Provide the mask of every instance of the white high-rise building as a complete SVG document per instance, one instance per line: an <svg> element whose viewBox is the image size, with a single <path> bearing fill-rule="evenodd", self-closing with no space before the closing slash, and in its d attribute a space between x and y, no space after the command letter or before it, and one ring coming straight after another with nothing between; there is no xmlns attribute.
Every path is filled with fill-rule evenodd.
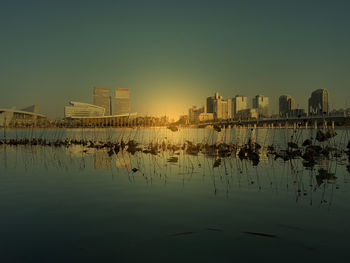
<svg viewBox="0 0 350 263"><path fill-rule="evenodd" d="M213 114L214 119L229 119L233 118L233 99L225 99L216 92L215 95L207 98L206 109L205 113L208 113Z"/></svg>
<svg viewBox="0 0 350 263"><path fill-rule="evenodd" d="M223 97L218 95L218 93L215 94L215 98L213 101L213 110L214 118L217 119L228 119L232 118L232 99L223 99Z"/></svg>
<svg viewBox="0 0 350 263"><path fill-rule="evenodd" d="M247 97L243 95L236 95L234 99L233 97L232 108L232 114L234 118L235 118L238 112L242 110L246 110L248 107Z"/></svg>
<svg viewBox="0 0 350 263"><path fill-rule="evenodd" d="M105 110L105 115L107 116L111 115L111 107L110 88L108 87L95 87L97 86L93 87L93 104L97 106L103 107Z"/></svg>
<svg viewBox="0 0 350 263"><path fill-rule="evenodd" d="M113 115L117 115L128 114L130 113L130 89L126 88L116 88L115 91L114 101L113 110Z"/></svg>
<svg viewBox="0 0 350 263"><path fill-rule="evenodd" d="M258 110L259 117L268 117L269 113L269 108L268 110L269 104L269 98L264 96L265 95L256 95L254 99L253 97L253 108L259 109Z"/></svg>

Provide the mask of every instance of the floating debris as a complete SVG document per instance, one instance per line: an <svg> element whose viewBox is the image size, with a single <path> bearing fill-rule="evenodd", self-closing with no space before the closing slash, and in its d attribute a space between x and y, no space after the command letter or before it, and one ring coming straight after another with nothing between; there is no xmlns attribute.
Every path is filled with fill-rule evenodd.
<svg viewBox="0 0 350 263"><path fill-rule="evenodd" d="M125 151L133 155L138 153L149 154L156 156L169 150L171 158L166 157L167 162L176 164L179 160L177 156L172 156L182 154L196 156L202 155L215 158L213 168L221 166L222 159L238 157L241 161L246 160L251 162L253 166L257 166L266 157L272 157L275 161L280 159L287 163L295 159L302 159L302 165L306 168L312 168L316 165L321 164L322 160L334 158L342 160L346 157L350 160L350 140L347 144L346 148L335 147L331 147L330 143L322 143L338 135L334 130L330 129L326 131L317 130L315 142L312 136L307 139L300 145L298 141L299 136L293 130L292 140L288 142L284 149L277 145L262 145L254 141L256 137L251 132L245 144L240 144L229 142L225 139L220 142L208 143L209 139L198 143L183 138L182 142L174 143L169 142L167 137L162 137L161 141L151 138L150 143L144 144L136 140L135 137L123 137L114 142L112 139L102 140L95 140L73 139L69 138L52 140L41 138L29 138L4 139L0 140L0 145L19 146L21 145L30 147L34 146L39 147L69 148L75 145L83 146L82 153L86 153L91 152L87 149L105 150L110 158L119 153ZM179 130L176 125L171 125L167 128L175 132ZM221 132L221 127L217 124L213 126L217 132ZM345 160L341 163L345 166ZM335 146L341 144L331 144ZM254 128L249 130L253 132Z"/></svg>
<svg viewBox="0 0 350 263"><path fill-rule="evenodd" d="M177 163L178 161L178 157L171 157L169 158L168 158L167 162L172 163Z"/></svg>
<svg viewBox="0 0 350 263"><path fill-rule="evenodd" d="M221 158L219 158L216 160L215 161L213 165L213 168L219 167L221 164Z"/></svg>
<svg viewBox="0 0 350 263"><path fill-rule="evenodd" d="M247 231L242 233L253 235L266 237L273 238L277 238L277 235L264 233L256 232L249 232Z"/></svg>
<svg viewBox="0 0 350 263"><path fill-rule="evenodd" d="M222 130L220 126L216 125L213 126L213 127L215 131L220 132L222 131L220 130Z"/></svg>
<svg viewBox="0 0 350 263"><path fill-rule="evenodd" d="M312 143L313 142L309 139L307 139L303 142L302 146L305 146L303 147L311 145Z"/></svg>
<svg viewBox="0 0 350 263"><path fill-rule="evenodd" d="M293 142L288 142L288 147L294 149L298 149L299 148L297 144Z"/></svg>
<svg viewBox="0 0 350 263"><path fill-rule="evenodd" d="M171 130L173 132L177 132L179 130L177 126L172 125L167 127L167 128Z"/></svg>
<svg viewBox="0 0 350 263"><path fill-rule="evenodd" d="M337 178L334 173L331 173L329 172L325 169L322 168L318 170L319 174L316 176L316 180L319 187L321 185L325 182L323 181L335 181Z"/></svg>

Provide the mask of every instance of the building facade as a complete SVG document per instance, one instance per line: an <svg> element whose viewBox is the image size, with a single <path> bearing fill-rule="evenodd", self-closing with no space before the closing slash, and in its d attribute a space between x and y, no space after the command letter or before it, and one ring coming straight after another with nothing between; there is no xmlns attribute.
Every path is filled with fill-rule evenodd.
<svg viewBox="0 0 350 263"><path fill-rule="evenodd" d="M90 104L77 102L71 101L69 104L71 105L64 108L64 114L65 118L82 118L103 117L105 114L105 108L103 107L98 106Z"/></svg>
<svg viewBox="0 0 350 263"><path fill-rule="evenodd" d="M199 119L200 114L204 113L205 111L205 107L197 108L199 107L193 106L189 109L189 118L190 122L195 123L200 121L200 117Z"/></svg>
<svg viewBox="0 0 350 263"><path fill-rule="evenodd" d="M232 99L225 99L216 92L214 96L210 97L207 98L207 103L206 107L207 109L206 113L213 113L214 119L228 119L232 118Z"/></svg>
<svg viewBox="0 0 350 263"><path fill-rule="evenodd" d="M259 118L264 117L268 117L269 115L269 98L263 95L256 95L252 102L253 104L253 108L257 109L258 111L258 116Z"/></svg>
<svg viewBox="0 0 350 263"><path fill-rule="evenodd" d="M283 95L279 97L279 116L283 118L285 118L289 116L292 110L294 110L295 104L294 100L291 96L287 95Z"/></svg>
<svg viewBox="0 0 350 263"><path fill-rule="evenodd" d="M294 118L299 117L299 118L302 117L306 117L307 115L304 109L293 109L288 112L288 117Z"/></svg>
<svg viewBox="0 0 350 263"><path fill-rule="evenodd" d="M127 88L116 88L115 91L114 100L113 111L113 115L117 115L128 114L130 113L130 90Z"/></svg>
<svg viewBox="0 0 350 263"><path fill-rule="evenodd" d="M232 118L235 118L237 114L239 111L247 109L248 107L247 97L243 95L236 95L234 99L232 101Z"/></svg>
<svg viewBox="0 0 350 263"><path fill-rule="evenodd" d="M202 122L206 121L210 121L214 119L213 113L209 113L203 112L205 113L201 113L199 116L199 121Z"/></svg>
<svg viewBox="0 0 350 263"><path fill-rule="evenodd" d="M244 120L257 119L258 117L258 109L256 108L249 108L251 109L246 109L238 111L235 117L238 120Z"/></svg>
<svg viewBox="0 0 350 263"><path fill-rule="evenodd" d="M29 106L25 108L21 109L21 111L30 112L37 114L39 114L39 106L37 105L33 105Z"/></svg>
<svg viewBox="0 0 350 263"><path fill-rule="evenodd" d="M311 96L308 101L308 114L311 115L317 116L328 115L329 113L328 90L324 89L319 89L312 92Z"/></svg>
<svg viewBox="0 0 350 263"><path fill-rule="evenodd" d="M206 112L209 113L214 113L214 105L215 99L216 101L219 97L219 94L216 92L214 96L208 97L206 103Z"/></svg>
<svg viewBox="0 0 350 263"><path fill-rule="evenodd" d="M93 87L93 104L100 107L104 108L105 110L104 114L107 116L111 115L111 105L110 88L108 87L95 87L97 86Z"/></svg>
<svg viewBox="0 0 350 263"><path fill-rule="evenodd" d="M39 109L37 105L33 105L26 108L19 110L18 110L14 107L10 109L6 109L0 108L0 127L6 127L4 126L15 127L43 125L47 122L47 118L44 114L39 114Z"/></svg>

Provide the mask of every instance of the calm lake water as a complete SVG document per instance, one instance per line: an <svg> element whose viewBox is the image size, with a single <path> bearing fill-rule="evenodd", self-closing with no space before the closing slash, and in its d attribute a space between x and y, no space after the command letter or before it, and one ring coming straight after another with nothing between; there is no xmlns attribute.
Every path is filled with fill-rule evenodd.
<svg viewBox="0 0 350 263"><path fill-rule="evenodd" d="M182 152L161 152L158 156L139 152L132 155L125 151L110 156L106 150L89 149L79 146L57 148L37 146L2 146L0 148L0 262L234 262L246 261L319 262L348 262L350 231L350 175L347 169L349 161L346 157L326 159L319 163L312 169L305 169L300 158L286 162L265 155L256 167L251 162L234 157L222 158L220 164L215 157L186 155ZM291 140L302 142L305 138L315 137L315 130L257 129L228 129L220 133L207 129L183 129L176 133L166 129L79 129L35 130L6 130L6 138L44 138L51 140L70 138L92 140L128 141L132 139L145 144L165 141L171 143L181 144L188 140L195 142L224 142L245 143L250 136L263 146L272 145L283 147ZM338 130L338 136L328 144L335 147L345 147L349 139L350 130ZM320 180L320 168L334 174L333 180ZM177 162L169 162L171 157L178 157Z"/></svg>

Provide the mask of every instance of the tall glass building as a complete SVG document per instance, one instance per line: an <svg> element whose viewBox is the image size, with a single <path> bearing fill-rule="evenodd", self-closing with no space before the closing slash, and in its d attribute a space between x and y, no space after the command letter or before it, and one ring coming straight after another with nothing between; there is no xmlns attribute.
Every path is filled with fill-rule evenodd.
<svg viewBox="0 0 350 263"><path fill-rule="evenodd" d="M288 117L289 114L290 116L291 111L294 110L294 106L295 104L294 100L291 96L287 95L281 95L279 98L279 116L282 117Z"/></svg>
<svg viewBox="0 0 350 263"><path fill-rule="evenodd" d="M114 101L113 110L113 115L117 115L128 114L130 113L130 90L127 88L116 88L115 91Z"/></svg>
<svg viewBox="0 0 350 263"><path fill-rule="evenodd" d="M328 91L325 89L319 89L312 92L311 96L308 101L308 111L309 115L319 115L317 116L324 115L328 115L329 111L328 95Z"/></svg>
<svg viewBox="0 0 350 263"><path fill-rule="evenodd" d="M105 109L105 114L106 116L110 116L111 114L111 105L110 88L108 87L95 87L97 86L93 87L93 104L97 106L102 107Z"/></svg>

